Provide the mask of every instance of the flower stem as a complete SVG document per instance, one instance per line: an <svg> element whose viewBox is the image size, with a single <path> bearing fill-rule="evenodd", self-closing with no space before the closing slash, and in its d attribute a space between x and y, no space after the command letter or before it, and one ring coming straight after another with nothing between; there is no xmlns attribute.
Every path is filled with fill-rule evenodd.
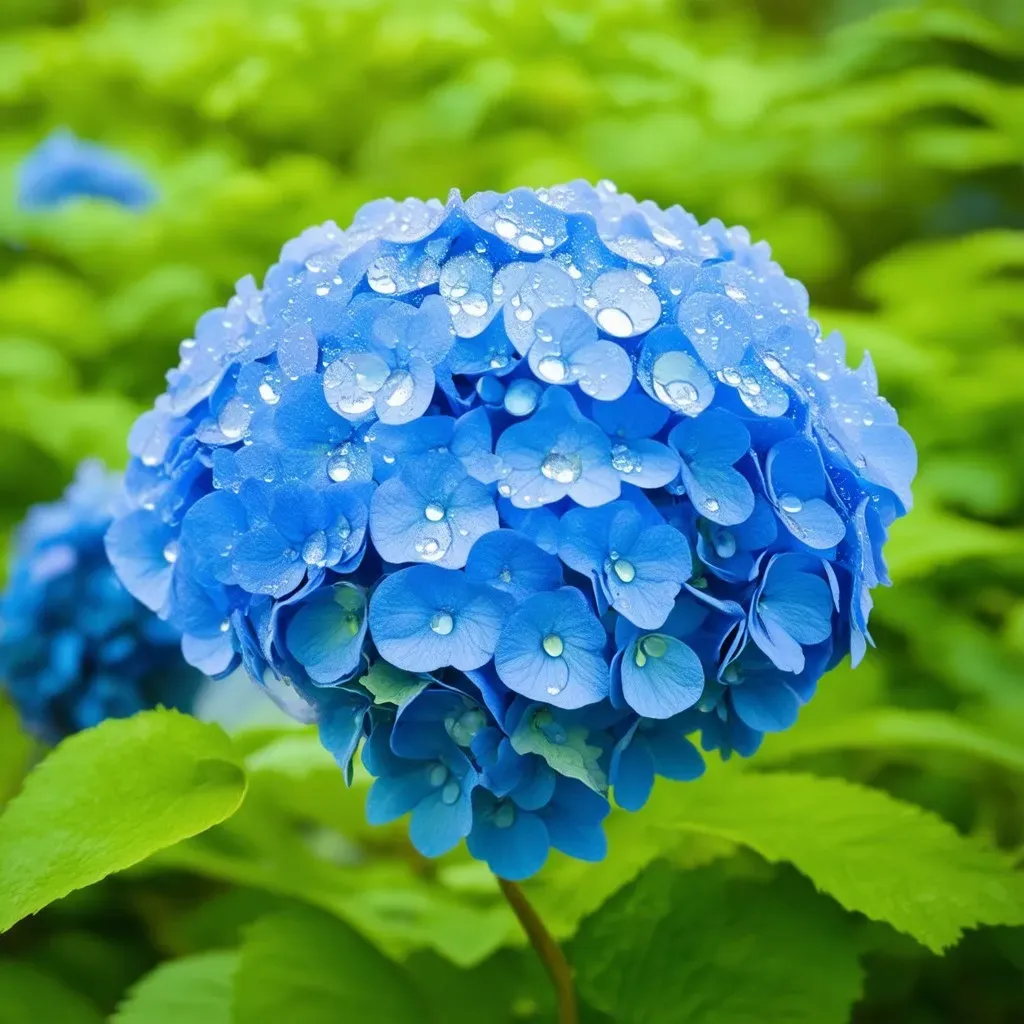
<svg viewBox="0 0 1024 1024"><path fill-rule="evenodd" d="M540 917L528 901L521 888L514 883L498 878L500 888L520 923L551 979L555 989L558 1009L558 1024L579 1024L576 996L573 984L571 968L561 948L548 931Z"/></svg>

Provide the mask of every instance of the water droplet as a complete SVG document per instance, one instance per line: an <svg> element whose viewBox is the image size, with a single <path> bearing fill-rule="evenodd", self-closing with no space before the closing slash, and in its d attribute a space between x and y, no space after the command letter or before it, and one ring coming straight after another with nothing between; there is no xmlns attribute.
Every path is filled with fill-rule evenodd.
<svg viewBox="0 0 1024 1024"><path fill-rule="evenodd" d="M306 539L303 545L301 553L302 560L309 566L319 566L324 564L326 558L328 543L326 533L322 530L317 530Z"/></svg>
<svg viewBox="0 0 1024 1024"><path fill-rule="evenodd" d="M513 488L507 483L500 483L497 489L499 494L503 497L508 498L513 494Z"/></svg>
<svg viewBox="0 0 1024 1024"><path fill-rule="evenodd" d="M315 292L317 296L321 297L325 297L329 294L331 289L329 285L325 284L321 284L316 287Z"/></svg>
<svg viewBox="0 0 1024 1024"><path fill-rule="evenodd" d="M512 583L512 573L509 567L505 566L500 571L498 575L499 580L506 585Z"/></svg>
<svg viewBox="0 0 1024 1024"><path fill-rule="evenodd" d="M599 326L607 333L617 337L624 338L632 335L634 327L631 319L623 310L613 307L608 307L599 311L596 318Z"/></svg>
<svg viewBox="0 0 1024 1024"><path fill-rule="evenodd" d="M668 651L668 644L665 638L656 634L651 634L642 638L638 646L641 648L646 656L652 658L659 659L665 656Z"/></svg>
<svg viewBox="0 0 1024 1024"><path fill-rule="evenodd" d="M260 384L258 389L261 399L269 405L276 405L280 397L269 381L265 381Z"/></svg>
<svg viewBox="0 0 1024 1024"><path fill-rule="evenodd" d="M435 503L429 503L425 508L424 512L426 519L432 522L439 522L444 519L446 512L444 507Z"/></svg>
<svg viewBox="0 0 1024 1024"><path fill-rule="evenodd" d="M219 629L221 633L226 633L230 628L230 622L227 618L220 623Z"/></svg>
<svg viewBox="0 0 1024 1024"><path fill-rule="evenodd" d="M493 824L496 828L503 829L511 828L515 821L516 815L514 806L508 801L503 801L495 810L492 817Z"/></svg>
<svg viewBox="0 0 1024 1024"><path fill-rule="evenodd" d="M395 454L389 451L383 451L381 454L382 461L388 465L393 465L396 460Z"/></svg>
<svg viewBox="0 0 1024 1024"><path fill-rule="evenodd" d="M522 251L530 253L541 253L544 249L544 244L541 239L531 234L525 232L517 239L517 245Z"/></svg>
<svg viewBox="0 0 1024 1024"><path fill-rule="evenodd" d="M736 554L737 548L737 543L735 537L731 532L723 530L715 533L713 544L715 551L720 558L727 559L732 557Z"/></svg>
<svg viewBox="0 0 1024 1024"><path fill-rule="evenodd" d="M344 444L328 456L327 469L328 475L332 481L339 482L347 481L351 476L354 467L349 457L351 450L350 445Z"/></svg>
<svg viewBox="0 0 1024 1024"><path fill-rule="evenodd" d="M522 322L529 322L533 317L533 311L528 305L519 305L515 312L516 319Z"/></svg>
<svg viewBox="0 0 1024 1024"><path fill-rule="evenodd" d="M513 222L505 218L497 218L494 223L494 231L500 237L506 240L510 240L515 239L519 232L517 225Z"/></svg>
<svg viewBox="0 0 1024 1024"><path fill-rule="evenodd" d="M368 274L368 282L371 288L376 292L383 295L394 294L397 290L397 285L395 281L391 276L387 268L378 263L374 263L369 269Z"/></svg>
<svg viewBox="0 0 1024 1024"><path fill-rule="evenodd" d="M554 383L560 383L565 380L568 374L568 368L563 360L557 356L550 355L542 358L537 365L539 375L548 381Z"/></svg>
<svg viewBox="0 0 1024 1024"><path fill-rule="evenodd" d="M474 293L466 297L461 303L461 308L463 312L472 317L477 318L482 317L487 313L488 305L486 298L478 293Z"/></svg>
<svg viewBox="0 0 1024 1024"><path fill-rule="evenodd" d="M624 559L619 559L612 562L614 573L622 583L630 583L635 579L636 573L635 568L632 563Z"/></svg>
<svg viewBox="0 0 1024 1024"><path fill-rule="evenodd" d="M540 468L543 475L547 478L561 484L572 484L579 480L582 470L580 457L576 454L566 454L552 450L543 460Z"/></svg>
<svg viewBox="0 0 1024 1024"><path fill-rule="evenodd" d="M428 769L428 780L430 785L436 787L441 787L448 781L450 774L446 766L440 763L435 763Z"/></svg>
<svg viewBox="0 0 1024 1024"><path fill-rule="evenodd" d="M412 375L406 370L400 369L391 373L383 386L385 393L385 400L388 406L394 408L402 406L409 402L413 396L415 385Z"/></svg>
<svg viewBox="0 0 1024 1024"><path fill-rule="evenodd" d="M430 627L437 635L447 636L453 631L454 625L454 620L451 614L446 611L438 611L432 617L430 623Z"/></svg>
<svg viewBox="0 0 1024 1024"><path fill-rule="evenodd" d="M700 395L697 388L687 378L693 375L696 370L695 362L684 352L668 352L657 358L652 366L653 386L656 397L664 404L679 411L689 411L699 404Z"/></svg>
<svg viewBox="0 0 1024 1024"><path fill-rule="evenodd" d="M458 782L454 779L447 782L444 786L442 792L442 802L447 805L452 805L456 803L460 797L461 793L461 788Z"/></svg>
<svg viewBox="0 0 1024 1024"><path fill-rule="evenodd" d="M705 498L702 504L705 510L710 513L714 513L719 511L720 505L719 501L713 498Z"/></svg>
<svg viewBox="0 0 1024 1024"><path fill-rule="evenodd" d="M719 378L722 382L734 387L740 384L742 379L740 374L735 368L727 367L718 372Z"/></svg>
<svg viewBox="0 0 1024 1024"><path fill-rule="evenodd" d="M730 684L734 684L740 681L740 673L738 669L734 664L729 664L723 671L721 675L721 680L725 683Z"/></svg>
<svg viewBox="0 0 1024 1024"><path fill-rule="evenodd" d="M546 654L551 657L560 657L563 653L564 649L564 645L561 637L555 634L547 634L542 641L542 647ZM562 688L561 687L553 692L557 693Z"/></svg>
<svg viewBox="0 0 1024 1024"><path fill-rule="evenodd" d="M779 504L781 509L788 514L797 514L801 512L803 507L802 502L799 498L791 494L787 494L780 497Z"/></svg>
<svg viewBox="0 0 1024 1024"><path fill-rule="evenodd" d="M535 381L520 379L511 383L508 388L504 400L504 406L507 412L514 416L521 417L528 415L534 411L537 406L541 389Z"/></svg>
<svg viewBox="0 0 1024 1024"><path fill-rule="evenodd" d="M434 562L443 558L447 551L449 544L449 540L431 535L418 540L413 547L421 560L428 562Z"/></svg>
<svg viewBox="0 0 1024 1024"><path fill-rule="evenodd" d="M163 549L163 557L168 563L173 564L178 558L180 548L177 540L170 540Z"/></svg>
<svg viewBox="0 0 1024 1024"><path fill-rule="evenodd" d="M641 456L633 451L627 446L623 444L619 444L612 447L612 466L618 472L625 474L638 473L642 471L643 466Z"/></svg>
<svg viewBox="0 0 1024 1024"><path fill-rule="evenodd" d="M240 397L234 396L226 402L218 417L218 426L224 437L230 441L238 440L243 435L251 420L253 414Z"/></svg>

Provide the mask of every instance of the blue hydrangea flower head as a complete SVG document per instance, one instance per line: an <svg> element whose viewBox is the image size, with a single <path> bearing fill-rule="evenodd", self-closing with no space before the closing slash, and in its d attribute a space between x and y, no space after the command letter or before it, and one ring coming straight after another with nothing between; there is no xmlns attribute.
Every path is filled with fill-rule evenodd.
<svg viewBox="0 0 1024 1024"><path fill-rule="evenodd" d="M108 533L109 554L129 590L183 633L183 652L202 671L221 676L239 665L296 715L313 722L347 775L359 750L373 778L368 810L375 822L410 814L412 843L426 856L440 855L465 839L471 853L509 879L539 870L551 848L587 860L604 856L603 820L614 801L631 812L643 806L658 776L685 782L702 773L702 750L751 756L765 733L790 727L828 667L866 652L871 588L889 582L882 553L889 525L909 510L915 448L878 388L870 360L848 369L841 340L809 318L807 295L745 231L621 195L609 184L572 183L554 188L368 204L346 230L329 221L288 242L260 284L245 277L226 306L201 316L162 395L131 431L126 508Z"/></svg>
<svg viewBox="0 0 1024 1024"><path fill-rule="evenodd" d="M0 601L0 685L7 690L27 728L49 743L109 717L122 717L159 705L189 710L201 677L179 657L177 631L130 595L120 583L107 558L103 542L120 494L120 479L92 460L80 465L75 479L58 502L33 507L17 531L7 587Z"/></svg>
<svg viewBox="0 0 1024 1024"><path fill-rule="evenodd" d="M55 131L39 144L22 162L18 170L18 202L24 209L46 209L60 206L72 200L85 197L104 199L131 209L143 209L156 200L156 189L144 172L124 156L101 145L81 140L67 129Z"/></svg>

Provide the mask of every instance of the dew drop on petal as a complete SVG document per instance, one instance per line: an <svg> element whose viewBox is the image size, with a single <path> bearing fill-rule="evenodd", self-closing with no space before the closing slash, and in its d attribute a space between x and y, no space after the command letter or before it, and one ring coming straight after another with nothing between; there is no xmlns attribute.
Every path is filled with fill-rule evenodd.
<svg viewBox="0 0 1024 1024"><path fill-rule="evenodd" d="M506 392L504 400L504 406L507 412L511 415L519 417L527 416L536 409L541 391L539 386L535 381L520 379L511 383Z"/></svg>
<svg viewBox="0 0 1024 1024"><path fill-rule="evenodd" d="M425 518L432 522L439 522L444 519L446 512L443 506L436 503L429 503L425 508Z"/></svg>
<svg viewBox="0 0 1024 1024"><path fill-rule="evenodd" d="M564 644L561 637L556 634L548 634L543 638L542 643L543 649L547 655L554 658L562 656L564 649ZM549 689L549 692L557 693L564 688L564 684L553 691Z"/></svg>
<svg viewBox="0 0 1024 1024"><path fill-rule="evenodd" d="M635 579L636 573L635 568L632 563L624 559L619 559L612 562L613 571L620 581L624 583L630 583Z"/></svg>
<svg viewBox="0 0 1024 1024"><path fill-rule="evenodd" d="M440 787L444 785L449 779L450 773L446 766L440 763L436 763L430 767L428 774L428 780L431 786Z"/></svg>
<svg viewBox="0 0 1024 1024"><path fill-rule="evenodd" d="M563 359L557 356L544 356L537 365L539 375L546 380L552 383L560 383L564 381L568 374L568 369Z"/></svg>
<svg viewBox="0 0 1024 1024"><path fill-rule="evenodd" d="M779 500L780 507L785 513L793 515L800 513L803 507L802 502L799 498L791 494L787 494L782 496Z"/></svg>
<svg viewBox="0 0 1024 1024"><path fill-rule="evenodd" d="M389 375L382 388L385 394L385 400L388 406L395 408L405 405L413 396L415 385L412 375L406 370L400 368Z"/></svg>
<svg viewBox="0 0 1024 1024"><path fill-rule="evenodd" d="M553 451L548 453L541 464L541 472L548 479L564 485L572 484L579 480L582 470L581 461L578 455Z"/></svg>
<svg viewBox="0 0 1024 1024"><path fill-rule="evenodd" d="M173 564L177 560L180 550L178 541L172 540L165 545L163 552L163 557L169 564Z"/></svg>
<svg viewBox="0 0 1024 1024"><path fill-rule="evenodd" d="M720 505L719 501L713 498L705 498L702 504L705 510L710 513L714 513L719 511Z"/></svg>
<svg viewBox="0 0 1024 1024"><path fill-rule="evenodd" d="M633 324L627 313L615 307L609 307L600 310L596 317L598 325L607 333L616 337L623 338L629 337L633 332Z"/></svg>
<svg viewBox="0 0 1024 1024"><path fill-rule="evenodd" d="M439 611L434 614L430 621L430 627L436 634L444 636L448 635L454 630L454 620L451 614L446 611Z"/></svg>

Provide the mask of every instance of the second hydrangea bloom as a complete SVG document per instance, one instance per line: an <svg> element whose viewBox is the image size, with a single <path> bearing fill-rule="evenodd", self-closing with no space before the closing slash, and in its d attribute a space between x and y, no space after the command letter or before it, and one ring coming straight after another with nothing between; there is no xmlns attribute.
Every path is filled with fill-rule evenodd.
<svg viewBox="0 0 1024 1024"><path fill-rule="evenodd" d="M841 341L808 318L806 294L744 232L620 196L610 186L577 183L548 190L369 204L346 232L329 222L288 243L260 286L246 278L227 307L201 317L163 396L132 432L127 488L133 507L108 534L109 555L129 589L183 631L185 656L208 674L228 673L238 662L297 714L319 722L322 739L347 772L358 745L374 780L367 811L379 823L410 813L411 839L425 855L439 855L461 841L505 877L521 878L538 869L551 847L581 858L601 858L609 794L630 810L643 806L656 775L683 780L700 775L702 759L687 736L699 731L705 749L752 754L764 732L789 726L829 665L866 647L870 587L887 580L881 554L887 527L908 508L914 448L877 388L871 364L848 370Z"/></svg>

